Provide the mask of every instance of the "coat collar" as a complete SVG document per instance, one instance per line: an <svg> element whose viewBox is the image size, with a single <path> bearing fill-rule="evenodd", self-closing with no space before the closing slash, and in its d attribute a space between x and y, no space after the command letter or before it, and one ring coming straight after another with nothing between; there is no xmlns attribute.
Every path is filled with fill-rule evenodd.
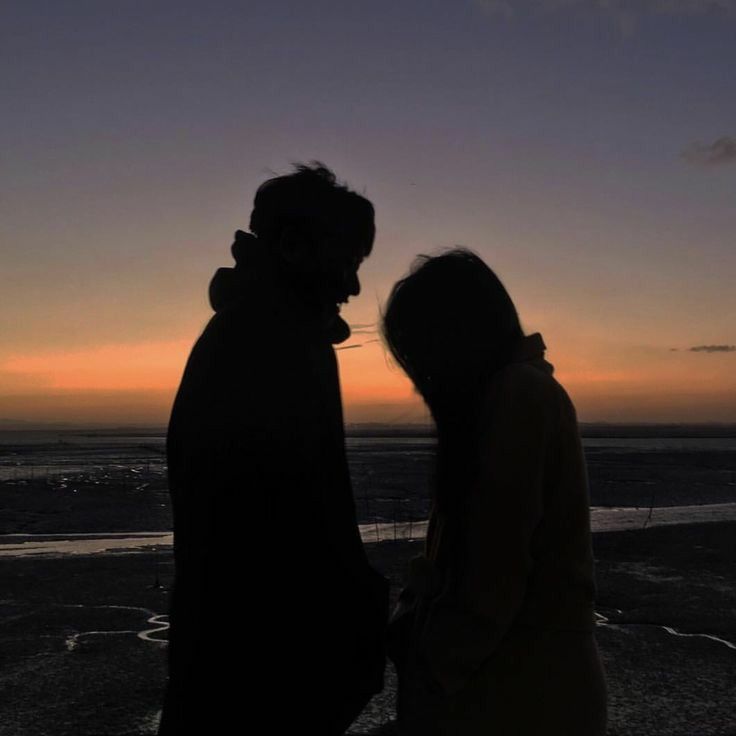
<svg viewBox="0 0 736 736"><path fill-rule="evenodd" d="M219 312L230 309L242 309L273 314L275 304L279 305L281 313L289 323L300 325L301 329L314 330L323 335L333 344L342 343L350 337L350 327L338 314L331 314L324 318L314 314L301 303L294 292L288 288L276 274L272 265L259 249L252 247L250 254L242 248L236 252L235 247L233 251L236 256L236 266L219 268L209 284L209 300L214 311Z"/></svg>
<svg viewBox="0 0 736 736"><path fill-rule="evenodd" d="M513 348L510 362L514 363L529 362L534 364L550 373L553 371L553 366L544 359L546 348L544 341L540 333L534 333L520 339Z"/></svg>

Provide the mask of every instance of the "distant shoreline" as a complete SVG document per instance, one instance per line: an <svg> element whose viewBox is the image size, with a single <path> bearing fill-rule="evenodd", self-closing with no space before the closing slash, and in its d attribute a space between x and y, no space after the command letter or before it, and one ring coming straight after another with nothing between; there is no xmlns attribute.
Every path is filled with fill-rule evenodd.
<svg viewBox="0 0 736 736"><path fill-rule="evenodd" d="M583 438L729 438L736 437L736 423L580 423L580 431ZM37 436L41 434L56 435L61 439L65 437L111 437L152 438L165 436L166 428L162 426L140 427L142 426L94 427L84 426L76 427L49 425L28 426L20 425L16 427L0 424L0 444L4 435L20 435ZM366 424L347 424L345 436L358 438L365 437L434 437L436 433L433 425L421 424L389 424L370 423Z"/></svg>

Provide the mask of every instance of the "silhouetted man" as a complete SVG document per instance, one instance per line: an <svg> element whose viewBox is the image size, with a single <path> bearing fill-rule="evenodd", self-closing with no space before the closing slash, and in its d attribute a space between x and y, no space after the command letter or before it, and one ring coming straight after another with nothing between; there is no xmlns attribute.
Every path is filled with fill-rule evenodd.
<svg viewBox="0 0 736 736"><path fill-rule="evenodd" d="M359 535L345 454L341 402L333 344L347 339L350 330L339 314L339 305L360 292L357 269L373 248L375 214L369 201L337 184L331 171L317 164L268 181L258 189L250 222L251 235L238 231L233 248L235 268L218 270L210 286L210 300L216 312L191 352L172 412L167 442L170 486L174 513L176 575L171 614L169 681L160 734L223 734L253 728L262 733L313 733L319 736L343 733L373 694L382 688L384 630L387 606L387 582L369 567Z"/></svg>

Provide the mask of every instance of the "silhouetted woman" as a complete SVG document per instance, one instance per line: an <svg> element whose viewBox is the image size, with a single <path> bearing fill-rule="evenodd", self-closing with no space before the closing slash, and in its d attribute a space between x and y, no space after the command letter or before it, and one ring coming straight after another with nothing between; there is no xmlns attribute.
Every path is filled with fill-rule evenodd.
<svg viewBox="0 0 736 736"><path fill-rule="evenodd" d="M436 483L425 554L410 562L409 582L402 594L392 625L393 653L399 674L398 722L401 734L466 736L471 734L597 736L605 732L606 710L605 682L593 633L594 581L586 474L574 407L544 358L545 346L539 333L524 337L514 305L499 279L475 254L458 248L433 258L421 257L408 276L395 285L385 311L383 329L389 348L425 400L436 423L438 438Z"/></svg>

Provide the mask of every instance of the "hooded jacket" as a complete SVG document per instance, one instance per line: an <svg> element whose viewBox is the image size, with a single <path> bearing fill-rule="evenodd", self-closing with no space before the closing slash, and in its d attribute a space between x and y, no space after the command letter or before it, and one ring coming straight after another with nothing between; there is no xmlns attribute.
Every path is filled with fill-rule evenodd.
<svg viewBox="0 0 736 736"><path fill-rule="evenodd" d="M210 300L215 313L191 352L173 407L167 439L169 479L174 517L176 575L171 613L169 684L161 729L162 734L191 732L194 723L212 731L213 716L229 724L247 707L250 712L287 719L295 707L303 724L326 718L344 699L381 690L384 660L382 650L387 601L387 582L369 567L358 530L346 459L338 373L332 342L350 334L346 324L334 321L328 327L307 310L274 271L270 260L254 239L247 249L234 250L236 268L218 270L210 286Z"/></svg>

